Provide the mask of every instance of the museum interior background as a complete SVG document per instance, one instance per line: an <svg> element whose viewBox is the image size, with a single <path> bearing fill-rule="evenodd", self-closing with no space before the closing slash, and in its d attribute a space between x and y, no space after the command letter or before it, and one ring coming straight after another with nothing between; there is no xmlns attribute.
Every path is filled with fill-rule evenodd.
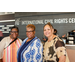
<svg viewBox="0 0 75 75"><path fill-rule="evenodd" d="M66 34L71 31L74 30L75 30L75 12L0 12L0 31L2 31L4 36L3 37L7 36L11 33L8 32L10 32L10 28L15 25L19 27L19 32L20 30L19 35L19 39L20 37L23 41L24 38L26 38L26 33L25 35L26 31L25 33L26 29L26 25L29 24L34 24L36 28L36 36L40 38L41 40L42 41L44 35L43 34L43 26L48 22L50 22L53 26L56 30L57 28L58 34L58 35L61 39L62 35ZM65 42L65 45L67 49L66 49L70 60L71 62L75 62L75 57L74 59L75 55L75 47L74 43L72 44L66 44Z"/></svg>

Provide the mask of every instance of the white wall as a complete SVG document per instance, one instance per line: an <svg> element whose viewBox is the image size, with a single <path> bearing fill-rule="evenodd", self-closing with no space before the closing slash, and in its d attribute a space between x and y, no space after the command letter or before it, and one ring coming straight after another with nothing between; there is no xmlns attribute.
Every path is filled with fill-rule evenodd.
<svg viewBox="0 0 75 75"><path fill-rule="evenodd" d="M16 13L14 12L0 12L0 15L12 14Z"/></svg>

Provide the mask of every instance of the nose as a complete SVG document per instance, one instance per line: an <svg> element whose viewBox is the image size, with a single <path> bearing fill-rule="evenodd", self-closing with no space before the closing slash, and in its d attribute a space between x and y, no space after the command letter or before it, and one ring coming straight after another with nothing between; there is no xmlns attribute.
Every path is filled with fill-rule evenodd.
<svg viewBox="0 0 75 75"><path fill-rule="evenodd" d="M46 33L48 30L45 30Z"/></svg>

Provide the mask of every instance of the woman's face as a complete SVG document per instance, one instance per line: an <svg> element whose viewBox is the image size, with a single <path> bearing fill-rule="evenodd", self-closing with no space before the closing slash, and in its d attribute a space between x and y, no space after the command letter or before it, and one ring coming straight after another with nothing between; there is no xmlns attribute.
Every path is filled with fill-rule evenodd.
<svg viewBox="0 0 75 75"><path fill-rule="evenodd" d="M13 28L11 31L11 35L9 36L13 39L16 39L18 36L18 32L16 28Z"/></svg>
<svg viewBox="0 0 75 75"><path fill-rule="evenodd" d="M33 39L35 35L35 31L31 28L26 28L26 34L29 39Z"/></svg>
<svg viewBox="0 0 75 75"><path fill-rule="evenodd" d="M47 25L44 27L44 35L47 37L49 37L53 35L53 29L49 27L51 26Z"/></svg>

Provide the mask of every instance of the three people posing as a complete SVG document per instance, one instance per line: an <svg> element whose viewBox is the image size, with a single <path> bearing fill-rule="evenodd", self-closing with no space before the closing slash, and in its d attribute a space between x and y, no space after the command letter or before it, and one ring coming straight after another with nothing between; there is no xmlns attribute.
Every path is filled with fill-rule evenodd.
<svg viewBox="0 0 75 75"><path fill-rule="evenodd" d="M27 25L26 28L26 33L27 37L23 42L18 38L17 39L19 31L17 28L12 28L11 31L11 35L9 37L5 37L4 40L3 38L0 44L1 48L0 49L0 59L3 59L3 61L12 62L18 61L19 62L43 62L41 61L46 62L65 62L66 60L66 50L65 46L63 42L58 36L54 35L54 30L53 26L49 23L48 23L44 26L43 31L44 29L44 35L48 38L47 42L45 42L44 48L43 50L43 46L40 40L40 39L35 36L35 26L32 24ZM13 41L14 39L14 42L13 43L9 45L9 43ZM21 44L22 43L22 46Z"/></svg>

